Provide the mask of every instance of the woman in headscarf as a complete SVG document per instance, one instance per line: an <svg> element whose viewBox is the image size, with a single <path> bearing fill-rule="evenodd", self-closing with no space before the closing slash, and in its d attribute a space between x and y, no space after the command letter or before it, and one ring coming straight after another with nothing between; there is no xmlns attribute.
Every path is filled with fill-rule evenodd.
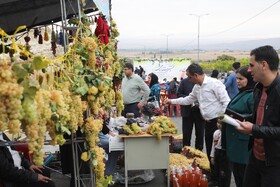
<svg viewBox="0 0 280 187"><path fill-rule="evenodd" d="M222 148L226 149L227 156L231 164L234 177L235 181L237 187L242 187L242 184L244 176L245 168L248 161L249 155L248 147L249 139L249 135L243 134L238 131L232 126L228 124L223 124L222 139ZM236 74L236 79L239 91L239 92L230 102L227 107L227 111L232 111L233 119L238 117L234 115L247 116L245 120L250 121L250 115L252 118L253 108L253 90L255 83L251 75L248 71L248 66L244 66L237 69Z"/></svg>
<svg viewBox="0 0 280 187"><path fill-rule="evenodd" d="M159 84L158 77L156 74L152 73L151 72L148 76L148 82L150 90L149 101L154 101L156 99L158 102L160 107L160 91L161 89Z"/></svg>

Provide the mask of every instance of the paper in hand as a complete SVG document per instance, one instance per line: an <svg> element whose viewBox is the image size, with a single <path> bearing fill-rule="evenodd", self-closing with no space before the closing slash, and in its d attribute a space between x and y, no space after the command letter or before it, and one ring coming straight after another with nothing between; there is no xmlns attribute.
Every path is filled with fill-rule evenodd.
<svg viewBox="0 0 280 187"><path fill-rule="evenodd" d="M241 125L236 121L237 120L233 118L226 114L222 114L224 115L220 115L219 118L221 121L231 125L235 127L239 127Z"/></svg>

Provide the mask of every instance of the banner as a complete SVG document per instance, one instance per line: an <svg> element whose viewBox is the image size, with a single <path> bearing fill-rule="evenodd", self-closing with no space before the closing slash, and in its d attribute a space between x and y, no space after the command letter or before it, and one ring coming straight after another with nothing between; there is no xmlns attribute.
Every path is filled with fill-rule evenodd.
<svg viewBox="0 0 280 187"><path fill-rule="evenodd" d="M101 13L106 16L106 19L109 24L110 22L110 11L109 4L109 0L93 0L93 2L94 2Z"/></svg>
<svg viewBox="0 0 280 187"><path fill-rule="evenodd" d="M176 59L170 60L160 60L154 59L156 60L146 60L140 61L134 60L133 62L134 66L134 70L140 66L144 69L146 75L148 75L150 73L155 73L158 77L160 82L162 82L163 79L167 79L167 81L171 81L174 77L177 77L177 79L179 82L181 78L185 78L186 76L186 70L189 65L190 65L191 61L189 60L183 59L185 60L174 60Z"/></svg>

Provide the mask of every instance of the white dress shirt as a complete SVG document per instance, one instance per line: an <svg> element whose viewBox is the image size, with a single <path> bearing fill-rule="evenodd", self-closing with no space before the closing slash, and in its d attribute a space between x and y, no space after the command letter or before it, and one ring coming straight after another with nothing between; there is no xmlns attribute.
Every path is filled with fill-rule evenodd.
<svg viewBox="0 0 280 187"><path fill-rule="evenodd" d="M228 104L230 101L230 99L223 83L220 81L214 78L209 77L205 75L202 85L196 84L193 88L192 92L187 96L183 98L173 99L171 99L171 104L188 105L189 105L193 103L198 99L200 111L202 116L205 120L210 120L216 118L217 118L219 113L224 113Z"/></svg>

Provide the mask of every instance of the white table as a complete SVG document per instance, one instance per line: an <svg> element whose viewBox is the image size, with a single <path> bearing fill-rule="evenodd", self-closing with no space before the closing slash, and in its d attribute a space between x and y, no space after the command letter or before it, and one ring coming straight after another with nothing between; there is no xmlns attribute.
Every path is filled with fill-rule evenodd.
<svg viewBox="0 0 280 187"><path fill-rule="evenodd" d="M158 169L167 169L167 186L169 187L169 134L163 135L161 141L158 140L156 136L145 134L143 135L120 135L120 137L124 138L125 161L125 187L128 187L128 170L135 170Z"/></svg>

